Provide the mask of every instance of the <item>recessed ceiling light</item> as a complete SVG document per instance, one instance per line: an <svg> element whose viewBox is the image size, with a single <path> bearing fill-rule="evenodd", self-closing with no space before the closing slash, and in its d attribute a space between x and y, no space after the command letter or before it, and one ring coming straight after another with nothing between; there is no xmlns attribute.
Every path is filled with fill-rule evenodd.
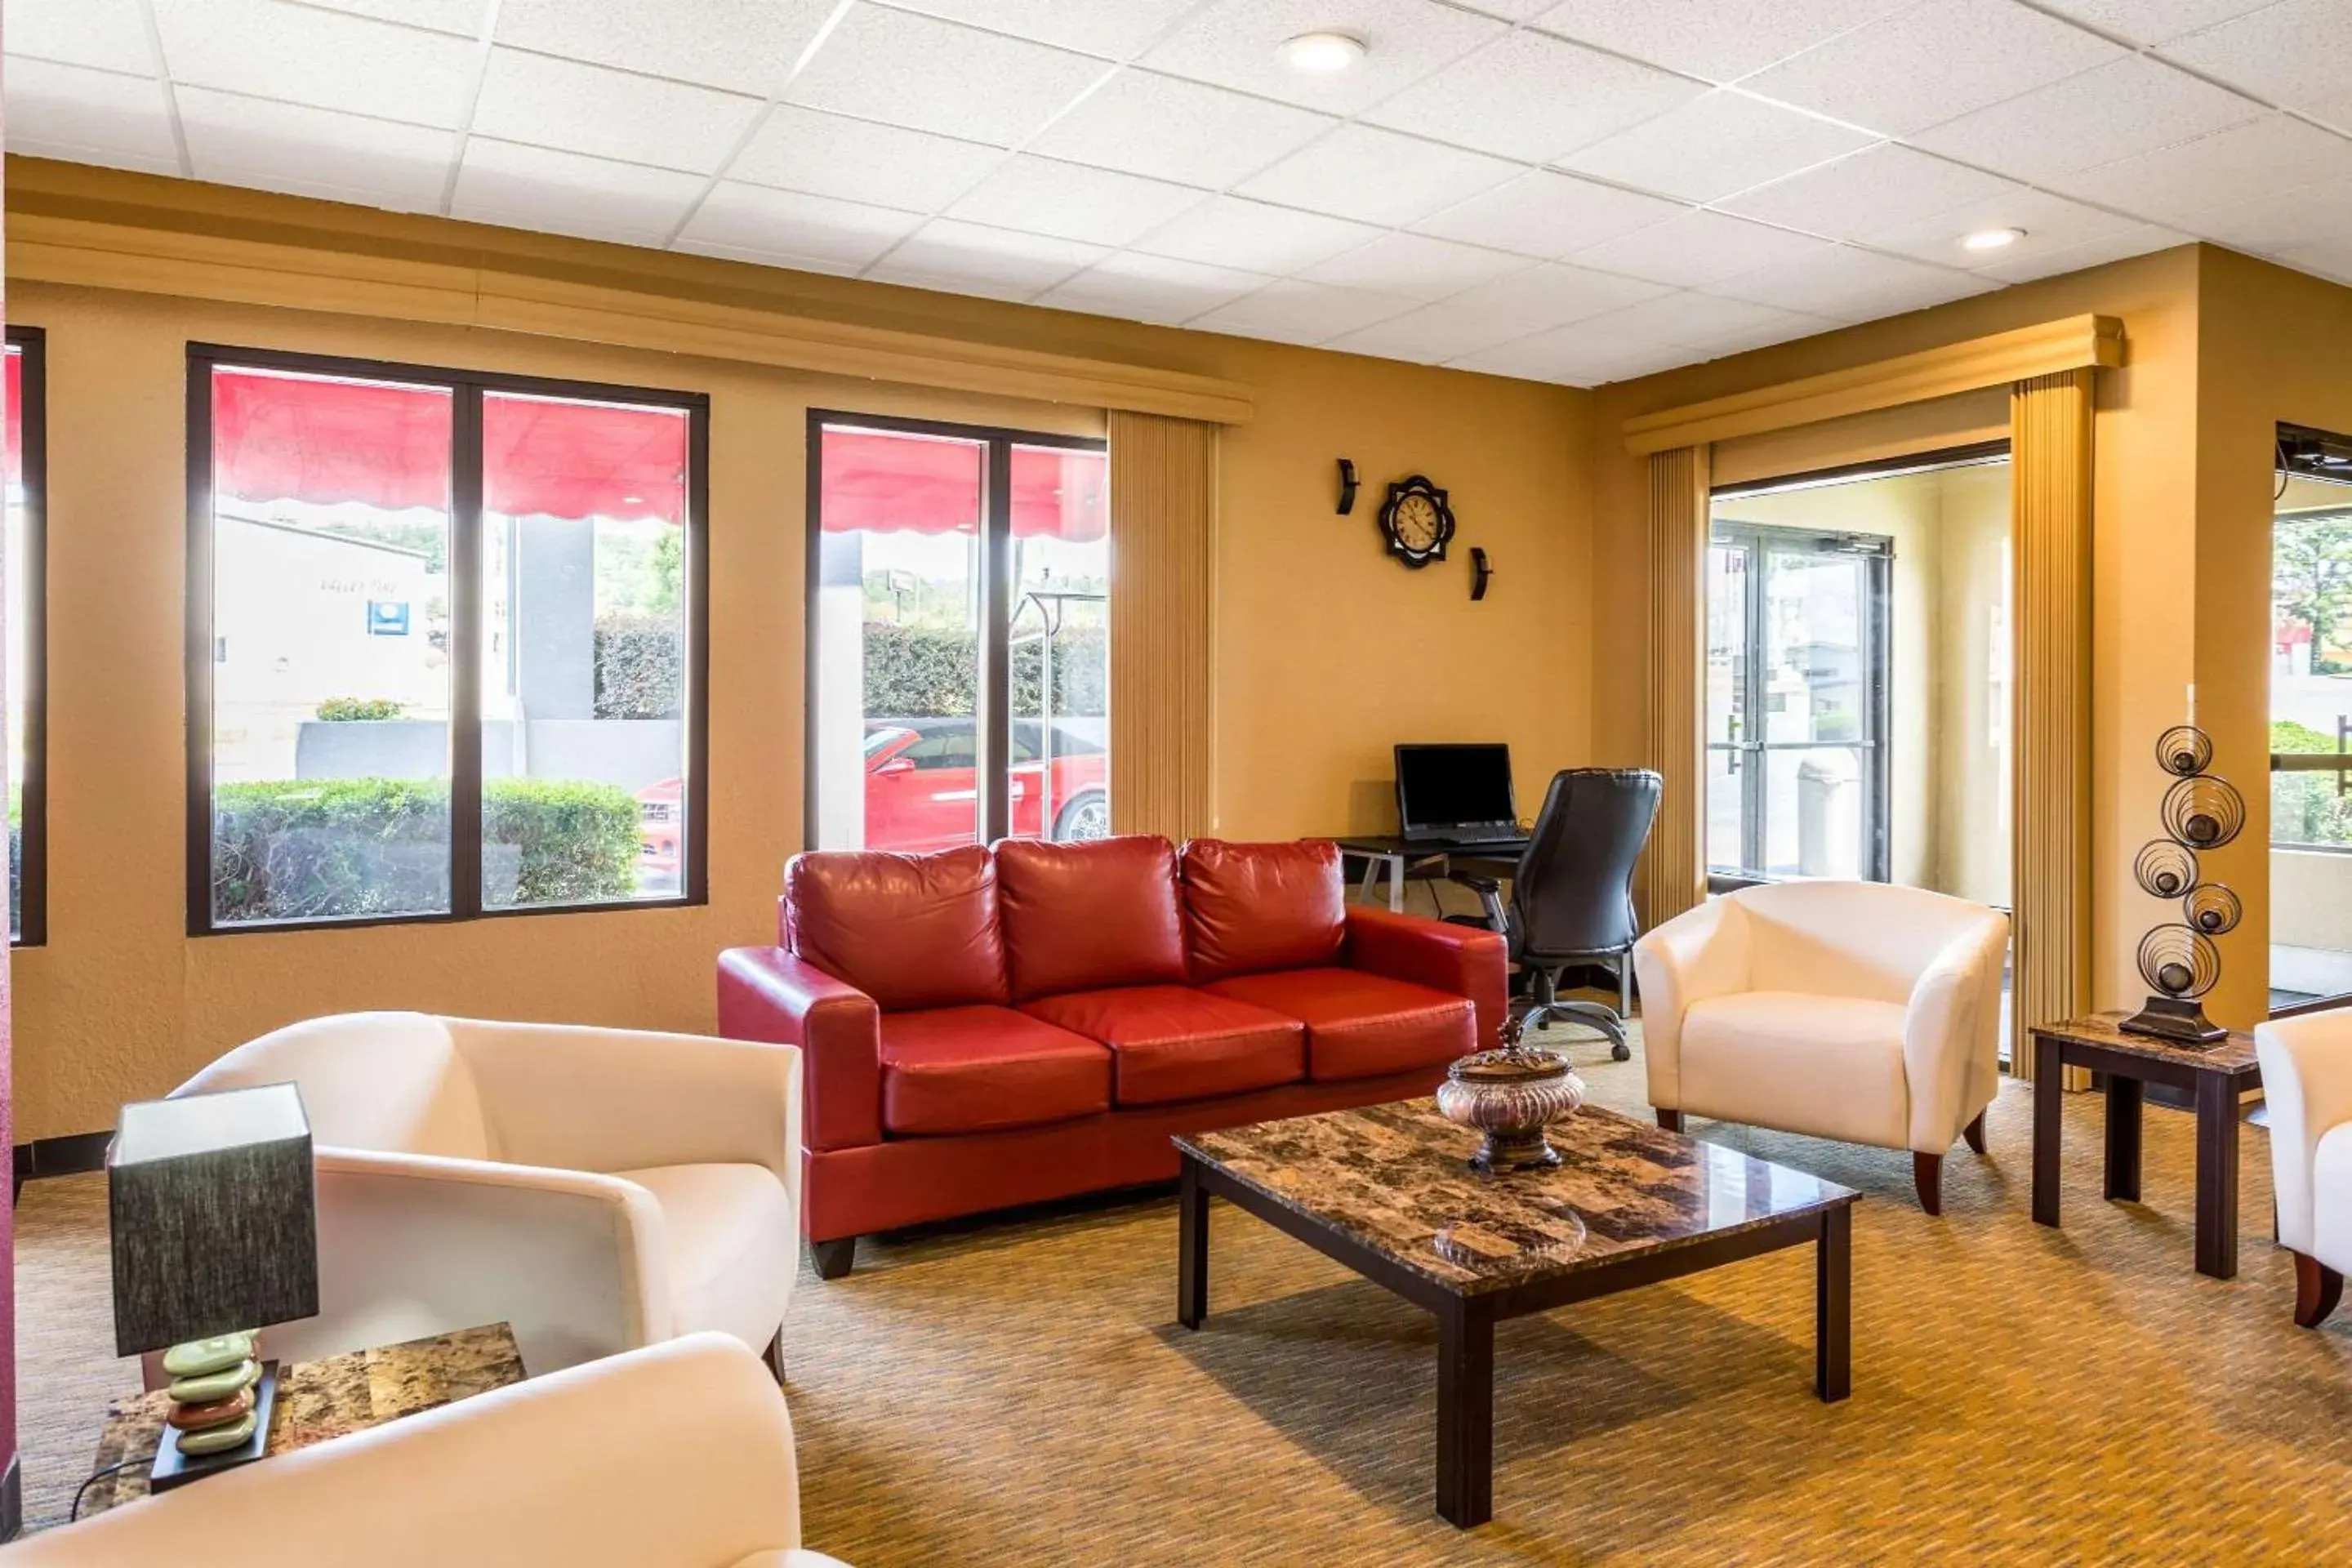
<svg viewBox="0 0 2352 1568"><path fill-rule="evenodd" d="M1990 251L2007 247L2026 237L2026 230L2011 227L1973 231L1964 237L1961 243L1965 249L1974 252Z"/></svg>
<svg viewBox="0 0 2352 1568"><path fill-rule="evenodd" d="M1364 56L1368 47L1360 38L1337 32L1315 32L1294 37L1283 44L1283 56L1291 68L1312 74L1330 74L1348 69Z"/></svg>

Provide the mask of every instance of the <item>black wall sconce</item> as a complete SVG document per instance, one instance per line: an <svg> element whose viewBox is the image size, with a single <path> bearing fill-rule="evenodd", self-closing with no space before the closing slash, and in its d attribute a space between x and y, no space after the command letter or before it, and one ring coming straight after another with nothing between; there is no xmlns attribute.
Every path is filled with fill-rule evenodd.
<svg viewBox="0 0 2352 1568"><path fill-rule="evenodd" d="M1470 597L1474 602L1484 600L1493 572L1487 552L1481 547L1473 547L1470 552L1473 578Z"/></svg>
<svg viewBox="0 0 2352 1568"><path fill-rule="evenodd" d="M1345 516L1351 513L1359 488L1359 481L1356 468L1351 459L1340 458L1338 461L1339 482L1339 494L1337 509L1338 515Z"/></svg>

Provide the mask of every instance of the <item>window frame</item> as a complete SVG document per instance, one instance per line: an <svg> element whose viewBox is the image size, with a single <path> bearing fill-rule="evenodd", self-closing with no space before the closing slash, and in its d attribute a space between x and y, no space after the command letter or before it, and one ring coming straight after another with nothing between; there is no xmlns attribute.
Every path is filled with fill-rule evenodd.
<svg viewBox="0 0 2352 1568"><path fill-rule="evenodd" d="M10 948L44 947L47 938L47 437L46 331L40 327L9 324L5 329L5 342L20 351L20 414L22 479L26 499L25 575L26 579L25 764L20 787L20 850L18 931L10 938Z"/></svg>
<svg viewBox="0 0 2352 1568"><path fill-rule="evenodd" d="M818 609L822 584L823 437L828 426L980 442L984 447L981 575L982 625L980 629L979 711L975 716L975 784L981 802L975 842L989 846L1010 836L1011 805L1006 782L1013 765L1011 703L994 699L994 689L1009 667L1013 589L1011 451L1017 447L1108 453L1108 437L1065 435L1015 427L811 407L806 417L806 547L803 600L803 847L814 848L818 838L818 715L813 694L820 637Z"/></svg>
<svg viewBox="0 0 2352 1568"><path fill-rule="evenodd" d="M184 663L187 711L186 926L189 936L231 936L671 909L709 904L709 394L192 342L186 348L187 514ZM212 921L211 883L215 618L213 598L213 372L217 368L262 370L443 388L451 394L449 827L450 908L442 911L224 924ZM483 397L494 393L676 408L687 413L685 757L680 891L671 896L574 904L484 908L481 883L482 810L480 694L482 643Z"/></svg>

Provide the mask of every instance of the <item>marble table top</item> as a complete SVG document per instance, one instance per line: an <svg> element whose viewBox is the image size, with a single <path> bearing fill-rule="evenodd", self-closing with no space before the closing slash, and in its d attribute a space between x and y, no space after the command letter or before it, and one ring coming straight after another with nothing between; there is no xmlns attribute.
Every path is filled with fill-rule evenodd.
<svg viewBox="0 0 2352 1568"><path fill-rule="evenodd" d="M2245 1075L2259 1071L2253 1036L2232 1030L2222 1039L2205 1046L2126 1033L2118 1026L2129 1013L2116 1010L2032 1026L2032 1033L2100 1049L2174 1063L2198 1070Z"/></svg>
<svg viewBox="0 0 2352 1568"><path fill-rule="evenodd" d="M1738 1232L1798 1215L1852 1204L1859 1193L1818 1177L1589 1105L1547 1130L1564 1163L1553 1169L1482 1176L1467 1167L1481 1136L1444 1119L1431 1100L1419 1100L1261 1123L1176 1139L1177 1147L1300 1215L1340 1232L1449 1290L1471 1296Z"/></svg>
<svg viewBox="0 0 2352 1568"><path fill-rule="evenodd" d="M289 1452L524 1380L519 1348L508 1325L500 1323L281 1367L268 1445L269 1456ZM127 1459L135 1461L90 1487L79 1510L83 1517L148 1495L148 1469L162 1437L169 1399L161 1390L119 1397L109 1407L93 1470ZM261 1352L268 1353L265 1331Z"/></svg>

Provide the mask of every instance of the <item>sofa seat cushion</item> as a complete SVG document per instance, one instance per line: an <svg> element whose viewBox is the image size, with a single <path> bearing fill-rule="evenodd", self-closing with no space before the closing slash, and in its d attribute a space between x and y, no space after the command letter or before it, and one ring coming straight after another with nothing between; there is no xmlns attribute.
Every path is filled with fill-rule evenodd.
<svg viewBox="0 0 2352 1568"><path fill-rule="evenodd" d="M2339 1123L2320 1137L2314 1150L2311 1171L2314 1192L2313 1213L2313 1256L2328 1267L2340 1271L2352 1271L2352 1122Z"/></svg>
<svg viewBox="0 0 2352 1568"><path fill-rule="evenodd" d="M799 1219L782 1182L766 1166L746 1163L709 1163L635 1169L613 1173L648 1190L661 1210L676 1334L719 1331L731 1334L755 1351L763 1348L781 1321L799 1270Z"/></svg>
<svg viewBox="0 0 2352 1568"><path fill-rule="evenodd" d="M975 1005L882 1015L878 1025L885 1132L900 1135L974 1133L1065 1121L1106 1111L1110 1104L1111 1057L1103 1045L1007 1007Z"/></svg>
<svg viewBox="0 0 2352 1568"><path fill-rule="evenodd" d="M1114 1097L1120 1105L1154 1104L1235 1094L1297 1081L1305 1072L1304 1029L1298 1021L1240 1001L1179 985L1151 985L1064 994L1024 1004L1024 1010L1045 1023L1105 1043L1114 1057Z"/></svg>
<svg viewBox="0 0 2352 1568"><path fill-rule="evenodd" d="M1476 1048L1475 1005L1467 997L1347 968L1320 967L1238 977L1213 984L1209 991L1301 1020L1307 1027L1308 1078L1318 1082L1372 1077L1448 1062Z"/></svg>
<svg viewBox="0 0 2352 1568"><path fill-rule="evenodd" d="M1903 1047L1906 1008L1890 1002L1803 993L1759 991L1709 998L1685 1009L1680 1037L1681 1109L1700 1115L1841 1141L1899 1149L1907 1145L1909 1100Z"/></svg>

